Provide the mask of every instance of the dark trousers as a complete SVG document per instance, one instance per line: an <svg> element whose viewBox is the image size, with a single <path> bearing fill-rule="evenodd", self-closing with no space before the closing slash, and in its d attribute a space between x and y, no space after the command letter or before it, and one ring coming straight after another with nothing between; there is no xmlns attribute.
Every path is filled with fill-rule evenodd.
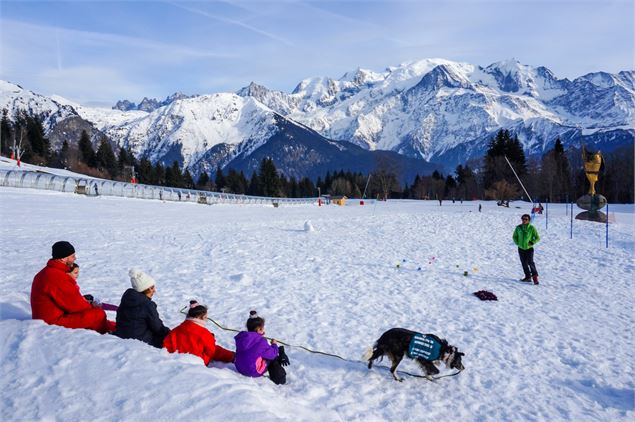
<svg viewBox="0 0 635 422"><path fill-rule="evenodd" d="M534 249L532 248L525 250L518 248L518 251L522 267L526 278L529 278L533 276L539 276L534 262Z"/></svg>
<svg viewBox="0 0 635 422"><path fill-rule="evenodd" d="M276 384L286 384L286 371L280 363L278 358L277 358L269 362L268 367L268 373L271 380Z"/></svg>

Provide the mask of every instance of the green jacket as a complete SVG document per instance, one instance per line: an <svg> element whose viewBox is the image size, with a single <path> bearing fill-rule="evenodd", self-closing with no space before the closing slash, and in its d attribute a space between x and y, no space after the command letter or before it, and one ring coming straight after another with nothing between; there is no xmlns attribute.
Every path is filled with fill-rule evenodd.
<svg viewBox="0 0 635 422"><path fill-rule="evenodd" d="M526 250L532 248L540 239L539 235L536 229L533 225L529 224L525 225L521 224L515 228L513 235L513 240L516 245L521 249Z"/></svg>

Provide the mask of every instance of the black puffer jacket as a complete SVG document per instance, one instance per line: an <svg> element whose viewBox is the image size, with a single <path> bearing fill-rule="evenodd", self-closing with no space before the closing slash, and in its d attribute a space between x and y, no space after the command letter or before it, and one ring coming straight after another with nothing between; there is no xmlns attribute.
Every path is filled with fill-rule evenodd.
<svg viewBox="0 0 635 422"><path fill-rule="evenodd" d="M152 345L158 348L162 347L163 340L170 330L163 323L158 314L156 304L149 298L145 294L130 288L123 295L117 312L116 321L116 330L113 334L125 339L137 339Z"/></svg>

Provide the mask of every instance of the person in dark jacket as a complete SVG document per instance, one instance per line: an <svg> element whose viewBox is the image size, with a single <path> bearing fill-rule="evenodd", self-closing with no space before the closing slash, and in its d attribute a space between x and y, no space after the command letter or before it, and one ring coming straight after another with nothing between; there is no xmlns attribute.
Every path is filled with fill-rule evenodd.
<svg viewBox="0 0 635 422"><path fill-rule="evenodd" d="M116 321L116 329L114 334L124 339L137 339L154 346L161 349L165 337L169 333L170 329L164 325L158 314L156 304L151 300L156 290L156 284L154 279L147 274L137 269L131 269L129 273L131 280L132 288L128 289L123 295L117 312Z"/></svg>

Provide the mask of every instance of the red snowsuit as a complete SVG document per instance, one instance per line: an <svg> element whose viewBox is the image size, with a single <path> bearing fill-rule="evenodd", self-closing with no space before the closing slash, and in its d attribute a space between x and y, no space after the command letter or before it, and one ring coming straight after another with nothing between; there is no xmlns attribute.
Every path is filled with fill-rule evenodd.
<svg viewBox="0 0 635 422"><path fill-rule="evenodd" d="M69 328L80 328L91 329L103 333L114 329L114 323L107 320L106 314L103 309L94 307L82 296L76 282L68 273L68 267L60 261L51 259L47 263L46 267L35 276L32 284L31 297L32 319L43 319L48 324L57 325Z"/></svg>
<svg viewBox="0 0 635 422"><path fill-rule="evenodd" d="M207 366L211 360L226 362L233 362L235 353L216 345L214 335L209 330L193 321L188 319L177 327L171 330L164 340L163 345L169 352L189 353L201 357Z"/></svg>

